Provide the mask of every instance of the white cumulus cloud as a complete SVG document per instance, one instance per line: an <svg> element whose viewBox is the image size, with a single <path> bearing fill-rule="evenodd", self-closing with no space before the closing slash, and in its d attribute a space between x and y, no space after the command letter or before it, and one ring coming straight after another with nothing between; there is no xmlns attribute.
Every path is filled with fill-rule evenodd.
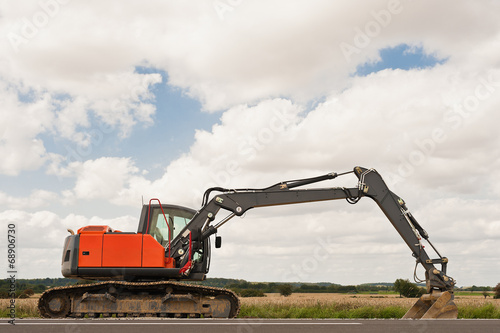
<svg viewBox="0 0 500 333"><path fill-rule="evenodd" d="M231 188L264 187L283 180L309 177L333 171L347 171L356 165L376 168L395 192L400 194L450 262L449 272L460 284L494 284L499 271L487 264L497 260L498 221L496 217L500 188L495 180L499 175L500 137L497 130L500 83L498 3L471 3L467 1L379 1L342 3L322 0L304 2L264 1L227 2L230 8L220 9L210 0L195 3L166 1L138 2L101 1L67 2L46 0L15 2L0 5L0 26L6 38L0 39L0 115L0 173L5 177L22 177L24 172L45 169L48 177L58 176L67 180L55 189L37 184L24 191L26 197L1 188L0 204L10 210L1 213L5 221L15 221L33 232L39 226L52 230L35 244L54 257L62 242L65 226L110 222L100 217L63 214L37 210L59 201L68 210L80 203L105 205L107 217L137 203L141 196L198 208L203 191L212 185ZM350 283L385 281L413 274L413 261L403 242L377 207L366 199L354 206L339 202L255 210L223 227L224 247L214 254L211 276L239 277L250 280L327 281ZM92 129L95 125L113 128L124 138L139 125L155 126L155 86L166 83L201 103L203 111L220 111L220 121L209 130L197 130L191 146L165 168L163 174L153 176L125 149L118 155L86 156L70 161L52 148L67 139L85 148L92 144ZM365 76L356 75L357 66L381 61L380 51L403 44L442 61L428 68L387 69ZM324 185L356 186L356 179L351 175ZM50 272L41 268L49 261L37 258L35 272ZM21 211L23 202L30 202L36 211ZM127 226L136 225L137 219L126 217ZM265 278L253 266L269 273ZM318 251L329 256L313 257Z"/></svg>

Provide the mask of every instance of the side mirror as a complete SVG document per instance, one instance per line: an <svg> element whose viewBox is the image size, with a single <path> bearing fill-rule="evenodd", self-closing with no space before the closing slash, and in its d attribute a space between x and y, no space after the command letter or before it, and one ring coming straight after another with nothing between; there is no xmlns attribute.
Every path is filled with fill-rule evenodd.
<svg viewBox="0 0 500 333"><path fill-rule="evenodd" d="M222 242L222 237L220 236L216 236L215 241L215 248L221 248Z"/></svg>

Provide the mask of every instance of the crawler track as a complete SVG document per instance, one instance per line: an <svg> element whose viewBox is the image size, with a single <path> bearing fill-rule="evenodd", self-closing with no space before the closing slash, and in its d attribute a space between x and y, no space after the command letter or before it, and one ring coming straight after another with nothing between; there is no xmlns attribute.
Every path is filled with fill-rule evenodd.
<svg viewBox="0 0 500 333"><path fill-rule="evenodd" d="M140 282L108 281L87 285L79 285L53 288L45 291L39 299L38 308L42 317L48 318L81 317L87 316L92 317L109 317L113 316L120 317L143 317L147 316L160 317L199 317L234 318L239 314L240 304L238 297L230 290L219 288L185 284L167 281L153 282Z"/></svg>

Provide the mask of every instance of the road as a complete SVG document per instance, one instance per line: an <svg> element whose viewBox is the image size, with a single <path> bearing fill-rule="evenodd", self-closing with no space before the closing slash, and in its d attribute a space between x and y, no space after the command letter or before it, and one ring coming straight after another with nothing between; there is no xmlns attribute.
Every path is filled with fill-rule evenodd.
<svg viewBox="0 0 500 333"><path fill-rule="evenodd" d="M163 319L137 318L135 319L62 319L58 320L26 319L15 319L15 325L9 324L7 320L0 320L0 332L4 333L19 332L33 332L94 333L103 332L107 333L164 332L176 332L189 333L193 332L214 333L236 332L241 333L271 333L334 332L364 332L377 333L396 332L400 333L431 332L447 333L470 332L500 332L500 320L383 320L379 319L355 320L337 320L329 319L319 320L305 319L301 320L295 319L284 320L254 319L234 319L230 320L200 319Z"/></svg>

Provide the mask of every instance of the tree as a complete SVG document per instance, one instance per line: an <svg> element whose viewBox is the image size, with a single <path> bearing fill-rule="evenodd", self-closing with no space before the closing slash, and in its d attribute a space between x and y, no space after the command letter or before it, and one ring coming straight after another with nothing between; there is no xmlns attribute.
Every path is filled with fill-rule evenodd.
<svg viewBox="0 0 500 333"><path fill-rule="evenodd" d="M401 279L397 279L394 283L394 289L397 293L398 291L401 298L402 297L402 293L403 287L405 280Z"/></svg>
<svg viewBox="0 0 500 333"><path fill-rule="evenodd" d="M419 297L424 293L424 289L411 282L407 279L406 280L402 279L397 279L394 284L394 290L400 293L400 297L407 297L411 298L415 297Z"/></svg>
<svg viewBox="0 0 500 333"><path fill-rule="evenodd" d="M20 298L24 298L22 299L26 298L30 298L29 297L28 295L24 293L20 293L17 297Z"/></svg>
<svg viewBox="0 0 500 333"><path fill-rule="evenodd" d="M242 297L263 297L267 296L260 290L256 289L244 289L240 291L239 294Z"/></svg>
<svg viewBox="0 0 500 333"><path fill-rule="evenodd" d="M33 289L35 293L43 293L45 291L46 287L42 284L39 284L35 285Z"/></svg>
<svg viewBox="0 0 500 333"><path fill-rule="evenodd" d="M34 290L30 288L26 289L22 292L28 296L30 296L34 295Z"/></svg>
<svg viewBox="0 0 500 333"><path fill-rule="evenodd" d="M280 294L286 297L291 295L292 293L292 285L290 284L282 284L278 286L278 291L279 289Z"/></svg>
<svg viewBox="0 0 500 333"><path fill-rule="evenodd" d="M494 289L495 294L494 297L495 299L499 299L500 297L500 283L498 283Z"/></svg>
<svg viewBox="0 0 500 333"><path fill-rule="evenodd" d="M483 295L485 299L489 296L490 296L488 292L491 289L488 287L484 287L482 288L483 290L482 295Z"/></svg>

